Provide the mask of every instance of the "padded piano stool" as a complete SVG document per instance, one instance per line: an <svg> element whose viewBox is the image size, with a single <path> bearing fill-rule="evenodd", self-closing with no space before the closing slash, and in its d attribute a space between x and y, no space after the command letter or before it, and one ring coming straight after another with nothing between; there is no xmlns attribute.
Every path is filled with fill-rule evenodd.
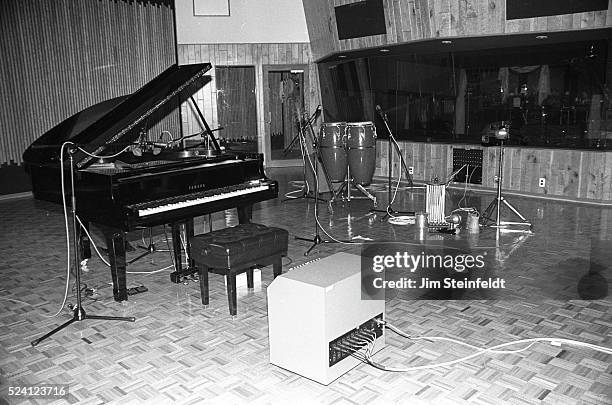
<svg viewBox="0 0 612 405"><path fill-rule="evenodd" d="M236 280L236 275L247 272L247 288L253 288L253 268L272 264L274 278L282 273L282 256L286 256L288 247L288 232L283 229L252 223L247 223L194 236L191 240L191 256L198 269L200 281L201 296L203 305L209 305L209 289L208 272L225 275L227 284L227 290L229 305L229 311L231 315L237 315Z"/></svg>

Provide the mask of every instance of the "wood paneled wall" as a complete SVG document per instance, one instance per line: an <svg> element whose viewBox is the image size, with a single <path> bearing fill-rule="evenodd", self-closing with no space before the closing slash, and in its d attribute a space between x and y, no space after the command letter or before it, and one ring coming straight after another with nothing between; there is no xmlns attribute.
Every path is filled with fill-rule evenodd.
<svg viewBox="0 0 612 405"><path fill-rule="evenodd" d="M265 98L264 77L263 65L307 65L308 69L304 74L308 76L307 81L309 85L305 95L305 111L312 111L320 102L319 83L316 64L312 60L309 43L241 43L239 44L194 44L178 45L179 64L188 64L204 62L209 62L214 66L210 73L212 81L196 94L195 98L207 121L211 127L218 127L218 119L215 76L215 66L254 66L256 71L257 128L257 132L260 151L265 151L264 136L267 132L267 124L264 103ZM183 131L186 135L202 131L197 115L187 103L182 106Z"/></svg>
<svg viewBox="0 0 612 405"><path fill-rule="evenodd" d="M362 0L303 0L309 34L313 53L315 60L334 52L352 50L440 37L453 37L564 30L577 30L612 26L612 8L609 1L609 10L513 20L505 20L506 0L383 0L387 30L386 34L343 40L338 39L334 7L357 2Z"/></svg>
<svg viewBox="0 0 612 405"><path fill-rule="evenodd" d="M506 147L504 157L502 189L535 195L544 194L561 198L597 202L612 202L612 152L600 151L552 149L521 147ZM472 149L483 149L482 186L491 189L496 189L495 177L497 173L499 157L499 148L473 145L429 143L398 141L407 165L414 168L414 181L428 182L435 178L445 180L453 171L453 148ZM377 145L377 158L375 175L386 177L388 170L387 140L378 140ZM400 167L399 157L394 151L392 159L392 175L396 176ZM541 188L538 184L539 178L546 178L546 186Z"/></svg>
<svg viewBox="0 0 612 405"><path fill-rule="evenodd" d="M0 67L0 92L2 99L0 110L0 123L3 133L0 139L0 164L19 164L24 150L43 133L70 116L98 102L133 92L174 63L176 59L174 33L173 2L165 0L132 1L114 0L22 0L18 1L0 1L0 52L2 56Z"/></svg>

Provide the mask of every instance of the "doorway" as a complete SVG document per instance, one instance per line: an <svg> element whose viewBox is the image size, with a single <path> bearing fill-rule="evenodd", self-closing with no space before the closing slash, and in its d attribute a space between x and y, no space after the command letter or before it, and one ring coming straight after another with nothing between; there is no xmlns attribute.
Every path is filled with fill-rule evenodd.
<svg viewBox="0 0 612 405"><path fill-rule="evenodd" d="M269 166L293 166L302 164L301 142L299 134L300 126L308 117L305 100L305 92L308 87L306 71L307 66L303 65L288 66L270 65L264 67L264 83L265 97L264 101L266 121L265 131L266 143L266 150ZM310 139L311 135L306 131L306 136Z"/></svg>
<svg viewBox="0 0 612 405"><path fill-rule="evenodd" d="M216 68L217 110L219 126L223 128L217 136L223 144L232 149L251 152L258 152L257 121L255 82L255 68L251 66L222 66Z"/></svg>

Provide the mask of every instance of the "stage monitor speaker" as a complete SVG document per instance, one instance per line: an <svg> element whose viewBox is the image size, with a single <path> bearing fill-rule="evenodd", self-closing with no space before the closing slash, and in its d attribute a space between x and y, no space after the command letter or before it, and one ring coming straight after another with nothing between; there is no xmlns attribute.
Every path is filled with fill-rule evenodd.
<svg viewBox="0 0 612 405"><path fill-rule="evenodd" d="M383 0L366 0L363 1L335 7L335 13L338 36L340 40L383 34L386 34L386 28Z"/></svg>
<svg viewBox="0 0 612 405"><path fill-rule="evenodd" d="M370 300L362 299L361 284L361 257L343 252L328 257L309 262L277 277L267 288L270 354L270 363L326 385L358 365L360 361L343 348L351 346L358 350L358 341L362 341L364 336L371 336L374 343L373 353L378 351L385 346L384 328L376 322L384 318L385 300Z"/></svg>

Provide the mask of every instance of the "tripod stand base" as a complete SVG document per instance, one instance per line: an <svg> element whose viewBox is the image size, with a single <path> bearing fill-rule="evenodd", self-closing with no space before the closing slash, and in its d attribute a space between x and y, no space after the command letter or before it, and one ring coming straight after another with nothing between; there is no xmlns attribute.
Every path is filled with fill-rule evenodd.
<svg viewBox="0 0 612 405"><path fill-rule="evenodd" d="M335 243L334 241L330 241L324 240L318 235L317 235L312 239L300 237L295 237L295 240L299 240L312 242L312 244L310 248L304 253L304 256L308 256L313 249L318 245L328 243Z"/></svg>
<svg viewBox="0 0 612 405"><path fill-rule="evenodd" d="M513 231L518 232L532 232L533 226L518 210L507 201L504 197L500 195L491 202L483 214L481 224L484 226L489 226L493 228L498 228L503 230L512 231L506 228L513 226L525 226L529 229L518 229ZM510 209L515 215L521 219L521 222L503 221L500 218L500 202ZM497 210L497 217L494 221L491 215L496 208Z"/></svg>
<svg viewBox="0 0 612 405"><path fill-rule="evenodd" d="M34 347L47 338L62 330L71 324L76 321L82 321L88 319L92 319L113 320L122 321L135 322L136 317L123 317L105 316L87 315L85 311L82 307L78 306L74 308L74 310L72 319L57 327L48 333L37 339L31 341L31 345Z"/></svg>
<svg viewBox="0 0 612 405"><path fill-rule="evenodd" d="M318 198L305 192L301 195L294 197L288 197L281 200L281 202L294 201L294 200L305 199L310 199L317 200L321 202L327 202L329 201L318 196Z"/></svg>
<svg viewBox="0 0 612 405"><path fill-rule="evenodd" d="M338 189L333 195L331 202L333 202L337 199L345 200L350 202L353 199L362 199L366 198L370 199L373 203L374 207L378 206L377 205L377 198L373 195L366 189L361 184L357 183L353 180L346 179ZM355 187L356 189L364 195L364 197L356 197L351 195L351 186ZM340 196L344 189L346 189L346 196Z"/></svg>
<svg viewBox="0 0 612 405"><path fill-rule="evenodd" d="M154 245L150 245L149 247L145 247L139 246L138 247L145 250L146 251L136 257L128 261L127 264L132 264L137 261L157 251Z"/></svg>
<svg viewBox="0 0 612 405"><path fill-rule="evenodd" d="M375 209L373 208L369 210L369 212L374 213L385 213L385 216L397 215L401 215L414 216L416 212L412 211L397 211L391 208L385 209Z"/></svg>

